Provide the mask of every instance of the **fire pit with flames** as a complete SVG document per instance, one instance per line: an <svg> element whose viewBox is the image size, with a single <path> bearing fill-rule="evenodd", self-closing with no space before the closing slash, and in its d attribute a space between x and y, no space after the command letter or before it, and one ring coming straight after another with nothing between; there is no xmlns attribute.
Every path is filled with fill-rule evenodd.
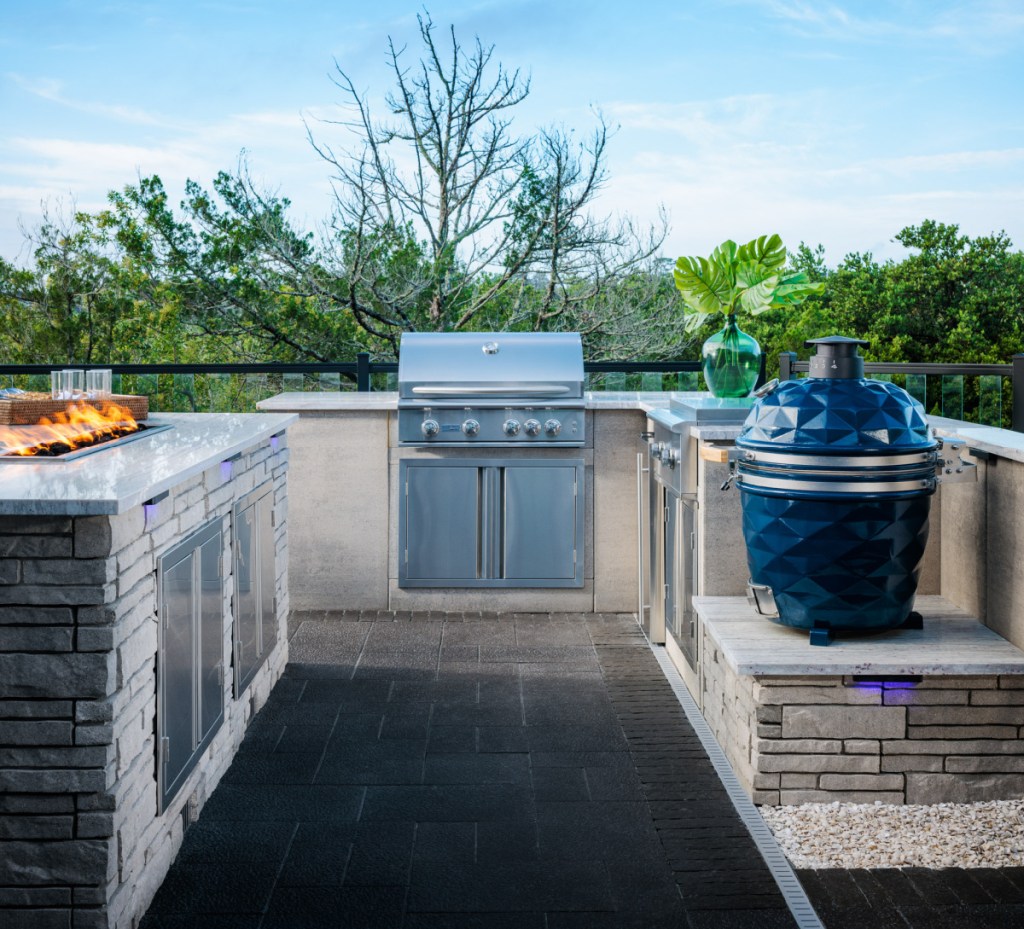
<svg viewBox="0 0 1024 929"><path fill-rule="evenodd" d="M113 401L106 401L98 404L70 403L64 411L41 417L36 424L0 426L0 459L7 461L71 460L115 442L120 442L169 427L163 426L148 426L138 421L128 407Z"/></svg>

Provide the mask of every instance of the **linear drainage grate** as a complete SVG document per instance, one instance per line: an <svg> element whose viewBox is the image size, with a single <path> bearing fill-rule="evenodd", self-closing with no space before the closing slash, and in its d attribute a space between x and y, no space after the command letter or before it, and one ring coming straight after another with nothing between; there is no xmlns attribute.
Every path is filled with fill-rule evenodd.
<svg viewBox="0 0 1024 929"><path fill-rule="evenodd" d="M664 647L651 644L651 648L686 715L709 757L739 817L747 829L768 867L799 929L825 929L776 840L739 782L724 752L689 692Z"/></svg>

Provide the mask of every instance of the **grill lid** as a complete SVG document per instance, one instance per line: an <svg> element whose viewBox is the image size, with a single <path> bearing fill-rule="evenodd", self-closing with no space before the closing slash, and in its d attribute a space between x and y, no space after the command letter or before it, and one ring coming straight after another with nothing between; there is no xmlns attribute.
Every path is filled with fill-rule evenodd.
<svg viewBox="0 0 1024 929"><path fill-rule="evenodd" d="M404 333L401 339L398 377L400 401L457 400L512 398L527 400L549 400L562 403L583 398L583 363L581 337L578 333L461 332L457 333Z"/></svg>
<svg viewBox="0 0 1024 929"><path fill-rule="evenodd" d="M863 378L863 361L855 352L862 341L835 336L807 342L818 346L818 355L811 359L810 376L802 380L787 381L755 402L737 442L737 446L753 449L781 449L822 454L876 454L881 451L900 452L934 449L937 444L930 431L923 406L903 389L891 383Z"/></svg>

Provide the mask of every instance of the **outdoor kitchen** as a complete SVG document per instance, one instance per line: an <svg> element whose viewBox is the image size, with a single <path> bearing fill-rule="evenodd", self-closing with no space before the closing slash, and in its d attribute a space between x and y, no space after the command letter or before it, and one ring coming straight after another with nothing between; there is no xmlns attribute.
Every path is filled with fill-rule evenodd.
<svg viewBox="0 0 1024 929"><path fill-rule="evenodd" d="M634 615L644 636L678 673L749 799L769 807L815 802L926 804L1016 798L1024 794L1024 611L1017 514L1024 500L1024 441L1014 432L925 417L892 384L866 382L854 340L821 339L809 379L764 385L752 398L728 399L697 392L587 392L577 334L460 333L405 336L396 392L282 393L261 403L261 414L150 414L133 398L114 398L0 427L0 586L2 734L0 880L6 906L52 912L78 926L135 927L289 662L287 616L475 616L491 627L503 616L545 642L544 622ZM803 416L803 395L833 391L850 389L851 408ZM400 629L387 653L413 688L430 669L400 655ZM851 412L868 390L886 423ZM858 430L892 446L885 455L854 445ZM873 567L854 583L843 565L850 552ZM484 648L455 646L476 658L486 668ZM782 577L761 569L782 559ZM825 539L843 530L857 543ZM565 676L592 674L569 663Z"/></svg>

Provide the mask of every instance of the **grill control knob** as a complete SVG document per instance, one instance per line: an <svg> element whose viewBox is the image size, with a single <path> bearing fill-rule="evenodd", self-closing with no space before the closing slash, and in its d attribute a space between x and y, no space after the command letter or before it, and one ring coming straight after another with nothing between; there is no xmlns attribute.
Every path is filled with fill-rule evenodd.
<svg viewBox="0 0 1024 929"><path fill-rule="evenodd" d="M516 436L520 431L520 423L514 419L509 419L504 422L502 429L504 433L509 436Z"/></svg>
<svg viewBox="0 0 1024 929"><path fill-rule="evenodd" d="M661 442L656 442L651 445L650 455L654 460L661 460L663 452L665 448L665 444Z"/></svg>
<svg viewBox="0 0 1024 929"><path fill-rule="evenodd" d="M535 436L539 434L541 430L541 423L535 419L528 419L524 425L524 430L528 436Z"/></svg>
<svg viewBox="0 0 1024 929"><path fill-rule="evenodd" d="M421 431L425 437L430 438L438 434L440 427L437 421L432 419L427 419L422 422L421 427Z"/></svg>
<svg viewBox="0 0 1024 929"><path fill-rule="evenodd" d="M662 453L662 461L670 468L674 468L680 458L679 450L673 446L666 446Z"/></svg>
<svg viewBox="0 0 1024 929"><path fill-rule="evenodd" d="M547 434L551 436L557 436L561 430L561 423L556 419L548 419L544 424L544 429Z"/></svg>
<svg viewBox="0 0 1024 929"><path fill-rule="evenodd" d="M462 425L462 432L468 436L476 436L480 430L480 423L473 419L467 419Z"/></svg>

